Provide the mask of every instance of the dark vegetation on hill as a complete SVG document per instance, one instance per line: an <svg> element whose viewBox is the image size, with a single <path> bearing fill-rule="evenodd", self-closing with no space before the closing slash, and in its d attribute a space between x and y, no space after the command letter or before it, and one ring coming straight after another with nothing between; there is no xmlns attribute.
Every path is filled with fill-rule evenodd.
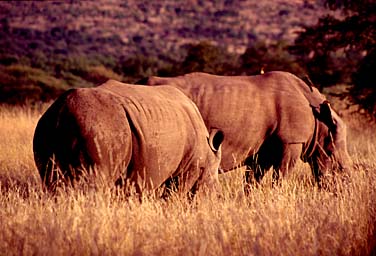
<svg viewBox="0 0 376 256"><path fill-rule="evenodd" d="M371 12L374 5L372 0L353 1L315 0L242 1L237 0L203 1L199 0L181 1L14 1L0 2L0 103L22 104L53 99L68 88L95 86L111 78L131 83L149 75L172 76L194 71L201 71L223 75L258 74L261 69L289 71L313 83L320 88L337 83L355 84L351 93L355 102L362 105L370 112L374 112L375 92L375 79L372 70L375 70L375 12Z"/></svg>

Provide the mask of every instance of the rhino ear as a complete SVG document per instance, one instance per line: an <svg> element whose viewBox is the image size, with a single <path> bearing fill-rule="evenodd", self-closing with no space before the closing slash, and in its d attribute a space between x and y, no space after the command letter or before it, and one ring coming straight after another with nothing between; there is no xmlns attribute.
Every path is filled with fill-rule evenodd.
<svg viewBox="0 0 376 256"><path fill-rule="evenodd" d="M329 101L325 100L324 102L320 104L319 109L315 108L313 108L314 114L318 120L322 121L325 125L327 125L330 130L332 131L335 129L336 125L332 116L332 112L331 110Z"/></svg>
<svg viewBox="0 0 376 256"><path fill-rule="evenodd" d="M217 152L219 149L224 139L224 134L221 130L214 128L210 130L210 132L208 140L209 145L214 152Z"/></svg>

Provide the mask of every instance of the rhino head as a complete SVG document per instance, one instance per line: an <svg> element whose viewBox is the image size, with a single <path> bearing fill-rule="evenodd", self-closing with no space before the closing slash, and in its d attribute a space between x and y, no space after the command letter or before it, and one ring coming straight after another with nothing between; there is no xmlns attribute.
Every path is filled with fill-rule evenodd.
<svg viewBox="0 0 376 256"><path fill-rule="evenodd" d="M191 190L192 194L196 194L199 187L200 187L200 191L203 191L203 193L209 193L217 195L221 194L221 188L218 177L222 152L221 151L221 145L224 139L224 134L220 129L212 128L208 135L207 140L209 147L205 147L202 157L199 158L205 161L199 163L200 174L199 178Z"/></svg>
<svg viewBox="0 0 376 256"><path fill-rule="evenodd" d="M338 116L336 112L332 110L328 101L324 101L318 107L312 106L313 113L315 117L315 130L310 144L311 148L310 152L305 154L305 158L310 164L316 180L320 183L322 177L330 173L330 171L336 171L347 172L352 169L353 163L348 153L346 140L347 134L346 126L342 119Z"/></svg>
<svg viewBox="0 0 376 256"><path fill-rule="evenodd" d="M210 152L207 154L213 155L214 153L214 158L210 156L207 157L208 161L206 164L209 168L217 170L216 171L216 173L218 173L218 169L220 169L221 154L222 154L221 150L221 146L224 139L224 132L216 128L212 128L207 139L210 147Z"/></svg>

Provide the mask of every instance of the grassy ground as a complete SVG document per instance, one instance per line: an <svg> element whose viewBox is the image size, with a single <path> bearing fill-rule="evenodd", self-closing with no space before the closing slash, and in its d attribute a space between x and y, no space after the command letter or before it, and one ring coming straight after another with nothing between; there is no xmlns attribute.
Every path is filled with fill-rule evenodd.
<svg viewBox="0 0 376 256"><path fill-rule="evenodd" d="M367 122L356 115L348 115L346 120L349 125L349 150L357 167L352 174L350 183L337 182L331 191L320 191L313 183L309 169L302 163L296 168L288 180L283 180L280 186L271 188L271 174L266 176L261 185L254 189L249 197L244 196L242 188L242 174L241 170L220 176L225 193L222 198L199 198L191 204L184 197L174 196L168 201L146 196L141 204L137 198L124 199L120 196L116 196L109 190L85 193L72 191L52 197L41 192L39 178L34 164L32 152L32 137L40 112L24 108L10 108L0 107L0 255L109 255L230 255L365 255L373 253L376 215L376 126Z"/></svg>

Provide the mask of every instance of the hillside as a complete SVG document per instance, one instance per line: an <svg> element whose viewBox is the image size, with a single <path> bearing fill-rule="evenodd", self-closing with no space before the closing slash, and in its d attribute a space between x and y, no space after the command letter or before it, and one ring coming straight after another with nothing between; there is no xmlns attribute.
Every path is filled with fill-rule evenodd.
<svg viewBox="0 0 376 256"><path fill-rule="evenodd" d="M56 54L77 53L84 53L88 54L94 51L113 55L138 53L166 55L172 51L177 52L183 45L200 41L208 41L223 46L231 52L243 53L248 45L255 41L270 41L285 40L291 42L303 25L311 25L317 22L318 17L326 11L322 6L319 1L299 0L290 1L286 0L268 1L234 1L230 0L212 1L122 1L115 0L111 1L22 1L0 2L0 8L3 30L6 25L9 32L8 37L15 37L24 40L17 45L4 45L4 33L1 42L2 49L14 54L23 47L32 50L37 50L41 45L46 44L51 52Z"/></svg>
<svg viewBox="0 0 376 256"><path fill-rule="evenodd" d="M0 1L0 101L13 104L40 101L47 101L70 87L85 87L99 84L110 78L127 82L134 82L148 75L175 75L195 71L201 71L226 75L231 74L251 74L258 73L262 65L268 64L269 70L276 69L289 71L298 74L306 74L285 48L292 43L302 27L317 23L318 18L328 12L319 1L298 0L256 1L227 0L211 1L133 1L108 0L98 1Z"/></svg>

